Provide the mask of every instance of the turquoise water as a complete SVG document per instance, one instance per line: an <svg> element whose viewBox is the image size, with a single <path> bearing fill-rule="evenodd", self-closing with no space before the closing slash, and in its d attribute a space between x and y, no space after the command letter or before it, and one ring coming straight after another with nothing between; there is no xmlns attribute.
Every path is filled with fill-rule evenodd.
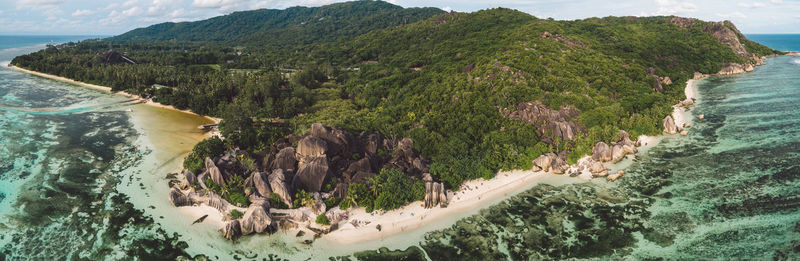
<svg viewBox="0 0 800 261"><path fill-rule="evenodd" d="M706 120L695 120L688 137L671 136L638 157L618 182L595 181L573 184L541 185L432 232L366 243L396 248L413 245L404 252L383 252L377 255L395 260L403 257L439 260L638 259L800 259L800 128L800 57L774 57L750 74L707 78L698 82L699 101L690 113L695 117L703 113ZM125 98L27 75L1 67L0 72L0 260L121 259L153 260L205 254L218 261L246 257L316 260L349 252L316 243L312 247L293 243L294 234L247 238L234 245L224 240L210 223L194 225L166 202L167 181L164 170L154 171L153 153L139 143L143 136L133 123ZM0 61L9 61L13 56L43 47L38 45L0 50ZM356 254L362 257L374 250Z"/></svg>
<svg viewBox="0 0 800 261"><path fill-rule="evenodd" d="M61 83L21 73L2 66L0 70L0 260L119 259L135 256L145 259L174 257L182 254L186 245L159 227L152 218L129 202L129 195L120 193L117 189L143 161L148 154L146 150L136 151L133 147L140 134L132 127L127 100L119 96ZM39 45L21 46L0 50L0 61L7 61L17 55L44 47ZM22 40L17 45L31 43Z"/></svg>
<svg viewBox="0 0 800 261"><path fill-rule="evenodd" d="M774 49L784 51L800 51L800 34L752 34L746 36L752 40L760 43Z"/></svg>
<svg viewBox="0 0 800 261"><path fill-rule="evenodd" d="M800 57L776 57L768 60L767 64L748 74L708 78L698 82L700 100L691 113L694 118L704 113L706 120L696 120L687 137L670 136L643 155L639 155L620 181L613 183L597 180L581 184L558 186L541 185L457 223L450 228L427 234L419 245L433 260L458 258L470 260L505 259L517 260L578 258L625 259L648 259L661 258L685 260L710 259L757 259L800 260L800 134Z"/></svg>

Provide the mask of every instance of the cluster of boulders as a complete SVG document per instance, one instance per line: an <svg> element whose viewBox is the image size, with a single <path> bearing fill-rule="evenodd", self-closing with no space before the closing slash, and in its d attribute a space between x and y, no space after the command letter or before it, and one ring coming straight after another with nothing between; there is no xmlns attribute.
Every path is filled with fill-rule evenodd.
<svg viewBox="0 0 800 261"><path fill-rule="evenodd" d="M578 116L579 112L575 107L567 105L557 110L551 109L538 101L535 102L524 102L517 105L514 111L504 109L502 112L503 117L514 119L518 119L522 121L535 126L543 141L549 144L553 144L553 139L558 138L571 141L575 139L578 132L583 128L571 120ZM545 135L550 134L551 136Z"/></svg>
<svg viewBox="0 0 800 261"><path fill-rule="evenodd" d="M286 181L290 184L291 190L302 189L308 192L320 192L325 184L332 178L336 178L341 185L337 185L333 192L340 195L346 194L346 185L355 182L366 183L368 179L384 168L398 169L412 176L419 177L428 172L429 161L413 149L413 141L408 138L398 141L388 138L377 132L355 135L336 127L330 127L317 123L312 125L308 135L301 137L292 137L277 142L264 157L262 168L264 172L273 172L280 169L286 176ZM297 148L291 146L292 142L297 142Z"/></svg>
<svg viewBox="0 0 800 261"><path fill-rule="evenodd" d="M399 141L388 138L377 132L354 135L339 128L326 126L317 123L312 125L310 131L302 137L292 136L278 141L269 150L257 155L258 171L248 171L237 161L237 157L250 157L246 151L234 151L218 157L205 158L203 172L197 175L185 169L183 173L184 179L169 192L169 199L175 206L208 205L222 212L227 222L221 233L227 238L233 240L242 235L269 232L280 224L306 222L327 211L324 201L330 197L345 198L349 184L356 182L365 184L383 168L398 169L409 175L426 181L426 206L446 206L447 199L443 184L433 181L429 172L429 161L413 149L413 141L407 137ZM204 181L208 179L222 186L228 184L235 175L245 180L241 189L251 202L246 208L234 206L208 188ZM274 198L289 207L293 207L293 195L302 189L311 195L314 203L281 214L279 218L272 219L270 201ZM233 219L229 214L233 209L245 213L241 218ZM336 184L331 187L325 184ZM285 223L283 219L291 220Z"/></svg>
<svg viewBox="0 0 800 261"><path fill-rule="evenodd" d="M661 77L656 74L656 72L655 68L651 67L649 67L646 71L647 76L655 78L655 81L653 82L653 86L651 86L654 91L659 92L663 91L663 85L670 85L672 84L672 80L668 77Z"/></svg>
<svg viewBox="0 0 800 261"><path fill-rule="evenodd" d="M565 152L561 155L553 153L548 153L540 156L533 161L533 171L549 171L555 174L568 174L571 176L576 176L586 172L590 173L594 176L599 177L608 176L608 171L603 163L608 162L616 163L623 159L626 155L636 153L638 144L630 139L629 134L624 131L620 131L618 142L612 142L610 145L604 142L599 142L594 145L592 152L592 156L583 158L571 166L567 163ZM614 180L622 175L618 173L613 175L613 179L609 175L609 180Z"/></svg>
<svg viewBox="0 0 800 261"><path fill-rule="evenodd" d="M739 74L752 71L754 70L754 65L752 64L726 63L723 67L718 73L720 75L726 75Z"/></svg>
<svg viewBox="0 0 800 261"><path fill-rule="evenodd" d="M445 207L447 204L447 197L445 189L443 183L427 181L425 186L424 207L427 208L433 208L437 206Z"/></svg>

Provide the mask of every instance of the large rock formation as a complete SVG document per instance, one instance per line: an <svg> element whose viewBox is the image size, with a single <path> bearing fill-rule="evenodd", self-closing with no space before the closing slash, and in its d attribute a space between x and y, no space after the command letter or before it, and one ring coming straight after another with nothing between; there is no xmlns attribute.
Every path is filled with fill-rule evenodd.
<svg viewBox="0 0 800 261"><path fill-rule="evenodd" d="M560 157L556 157L554 161L553 159L552 166L552 172L555 174L562 174L566 173L570 166L569 165L565 160Z"/></svg>
<svg viewBox="0 0 800 261"><path fill-rule="evenodd" d="M346 154L352 150L351 146L353 145L353 136L349 133L339 128L326 126L320 123L313 123L308 134L312 137L317 137L326 141L328 145L328 153L332 155L342 155Z"/></svg>
<svg viewBox="0 0 800 261"><path fill-rule="evenodd" d="M177 207L184 206L189 206L193 204L192 200L186 195L181 192L178 188L174 187L172 187L168 196L169 199L172 204Z"/></svg>
<svg viewBox="0 0 800 261"><path fill-rule="evenodd" d="M271 190L281 199L281 201L291 208L292 207L292 198L290 192L288 188L285 180L285 176L283 170L279 169L275 169L268 177Z"/></svg>
<svg viewBox="0 0 800 261"><path fill-rule="evenodd" d="M303 159L309 161L305 162L301 161L298 171L292 181L292 186L296 189L302 189L308 192L319 192L321 189L324 183L329 177L329 173L328 159L325 157L316 157L309 159Z"/></svg>
<svg viewBox="0 0 800 261"><path fill-rule="evenodd" d="M296 152L295 148L291 147L287 147L280 150L275 156L275 157L270 164L270 170L277 169L281 169L285 171L289 171L293 172L296 171L297 161L296 156Z"/></svg>
<svg viewBox="0 0 800 261"><path fill-rule="evenodd" d="M615 163L616 163L623 159L625 155L626 154L624 148L623 150L623 145L619 144L615 144L617 145L612 146L611 152L612 150L612 162Z"/></svg>
<svg viewBox="0 0 800 261"><path fill-rule="evenodd" d="M221 186L226 185L225 180L223 175L219 168L216 165L213 160L207 157L206 157L205 161L205 165L206 171L211 179L212 179L212 181Z"/></svg>
<svg viewBox="0 0 800 261"><path fill-rule="evenodd" d="M241 235L246 235L254 233L262 233L267 232L272 225L273 221L272 217L269 212L270 207L268 201L264 199L263 199L252 202L241 219L240 226Z"/></svg>
<svg viewBox="0 0 800 261"><path fill-rule="evenodd" d="M321 193L316 192L312 194L312 195L314 202L311 208L312 212L316 215L319 215L326 212L326 205L323 200L320 194Z"/></svg>
<svg viewBox="0 0 800 261"><path fill-rule="evenodd" d="M263 172L254 172L251 178L253 185L260 196L265 197L269 197L272 192L269 181L268 180L268 176Z"/></svg>
<svg viewBox="0 0 800 261"><path fill-rule="evenodd" d="M751 64L744 64L744 65L736 63L727 63L718 73L718 74L723 75L727 75L738 74L746 72L749 72L754 70L754 66Z"/></svg>
<svg viewBox="0 0 800 261"><path fill-rule="evenodd" d="M599 162L604 162L611 161L613 158L613 152L609 146L604 142L599 142L593 147L592 154L592 159Z"/></svg>
<svg viewBox="0 0 800 261"><path fill-rule="evenodd" d="M532 169L535 171L548 171L551 167L553 160L558 156L554 153L549 153L542 155L535 159L533 163L534 168Z"/></svg>
<svg viewBox="0 0 800 261"><path fill-rule="evenodd" d="M326 141L320 138L312 136L307 136L301 140L298 144L296 152L296 157L300 165L310 161L315 158L326 157L327 145Z"/></svg>
<svg viewBox="0 0 800 261"><path fill-rule="evenodd" d="M663 120L663 124L664 128L663 132L667 133L668 134L677 134L679 130L675 123L675 122L671 116L666 116Z"/></svg>
<svg viewBox="0 0 800 261"><path fill-rule="evenodd" d="M543 141L553 145L553 139L558 138L564 140L574 140L578 131L583 129L571 120L578 115L579 111L571 106L565 106L558 110L553 110L538 101L533 103L528 102L517 105L516 110L512 111L506 109L501 113L504 117L512 119L518 119L530 124L534 125L541 136Z"/></svg>
<svg viewBox="0 0 800 261"><path fill-rule="evenodd" d="M224 228L221 230L223 237L232 241L236 240L238 238L242 235L242 229L241 231L240 221L237 219L231 221L226 223Z"/></svg>
<svg viewBox="0 0 800 261"><path fill-rule="evenodd" d="M196 176L190 171L187 169L183 171L184 178L181 182L180 187L185 190L190 189L192 185L199 181L198 180Z"/></svg>
<svg viewBox="0 0 800 261"><path fill-rule="evenodd" d="M447 203L447 197L446 192L442 183L432 182L426 182L426 187L425 185L426 190L424 200L424 208L432 208L437 206L446 207Z"/></svg>

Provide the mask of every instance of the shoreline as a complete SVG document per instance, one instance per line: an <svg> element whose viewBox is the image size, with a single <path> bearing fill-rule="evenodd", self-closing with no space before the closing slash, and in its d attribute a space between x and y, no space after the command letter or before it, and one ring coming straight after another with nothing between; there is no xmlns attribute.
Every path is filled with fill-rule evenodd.
<svg viewBox="0 0 800 261"><path fill-rule="evenodd" d="M415 201L397 209L379 214L379 210L368 214L363 208L352 208L346 211L349 219L338 223L338 228L318 239L328 245L341 246L370 241L380 242L389 237L395 237L413 231L417 232L430 228L437 222L458 215L487 208L543 182L545 177L561 177L576 181L592 181L591 174L585 174L572 178L565 174L553 174L548 172L525 170L512 170L498 173L490 180L477 179L465 181L460 190L447 192L448 204L446 208L422 208L422 201ZM177 207L178 212L188 220L192 221L204 215L208 215L204 223L220 228L224 226L223 215L215 209L204 205ZM58 76L33 71L9 65L8 67L38 76L113 93L109 87L85 83ZM641 144L638 153L644 153L650 148L657 146L664 137L672 135L663 134L652 136L640 135L637 139ZM677 126L683 127L685 122L691 124L692 118L687 108L679 107L680 102L673 106L672 116ZM145 104L154 107L205 117L218 123L220 119L200 115L148 100ZM695 84L698 79L688 79L684 91L686 99L694 99L698 96ZM603 163L608 169L623 170L630 166L631 161L627 155L621 163ZM281 233L291 233L307 229L299 227L285 230ZM141 97L124 92L116 92L129 98L142 99ZM353 223L363 224L356 227ZM305 233L310 237L314 233ZM711 76L705 74L701 78ZM603 178L600 182L607 182ZM381 229L376 229L379 224Z"/></svg>
<svg viewBox="0 0 800 261"><path fill-rule="evenodd" d="M14 70L49 79L68 83L84 87L107 92L118 95L122 95L135 100L143 101L142 104L163 109L176 111L184 113L207 118L215 123L219 123L222 119L204 115L200 115L189 110L181 110L170 105L166 105L153 101L149 99L145 99L137 95L122 91L114 92L110 87L87 83L74 80L64 77L30 70L12 65L9 63L4 65Z"/></svg>

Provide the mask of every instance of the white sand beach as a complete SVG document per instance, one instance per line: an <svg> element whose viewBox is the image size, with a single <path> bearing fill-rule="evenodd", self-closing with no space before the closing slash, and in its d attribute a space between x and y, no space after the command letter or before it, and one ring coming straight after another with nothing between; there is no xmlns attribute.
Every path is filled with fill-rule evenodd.
<svg viewBox="0 0 800 261"><path fill-rule="evenodd" d="M542 172L516 170L498 173L495 178L488 180L478 179L465 182L462 186L463 190L447 192L449 204L446 208L435 208L425 209L421 201L414 202L402 208L380 214L378 210L367 214L362 207L351 211L347 221L343 222L338 229L326 235L326 239L343 244L347 244L383 238L394 234L419 228L438 219L445 218L459 212L475 208L481 208L490 206L489 202L499 198L504 198L523 191L519 190L548 175L556 175ZM368 223L357 227L350 223ZM375 227L382 226L380 231Z"/></svg>

